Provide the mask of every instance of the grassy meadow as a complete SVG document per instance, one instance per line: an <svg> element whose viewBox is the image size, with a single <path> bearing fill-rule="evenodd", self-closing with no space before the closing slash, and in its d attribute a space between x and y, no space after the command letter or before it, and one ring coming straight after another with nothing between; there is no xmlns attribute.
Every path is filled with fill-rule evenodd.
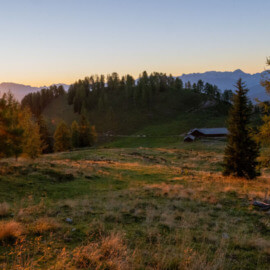
<svg viewBox="0 0 270 270"><path fill-rule="evenodd" d="M173 139L164 137L150 145L145 138L133 138L133 143L127 143L126 138L99 148L55 154L45 155L33 161L20 158L17 162L13 159L1 160L0 195L0 269L269 269L270 257L270 226L269 213L258 211L251 204L254 199L264 199L270 180L270 171L263 171L263 175L256 180L251 181L233 178L226 178L221 175L224 141L200 141L189 144L182 143L182 137Z"/></svg>

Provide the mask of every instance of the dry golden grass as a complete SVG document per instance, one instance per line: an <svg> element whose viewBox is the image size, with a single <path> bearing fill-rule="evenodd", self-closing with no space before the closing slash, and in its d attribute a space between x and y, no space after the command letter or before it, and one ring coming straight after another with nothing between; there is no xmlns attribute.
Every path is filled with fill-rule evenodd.
<svg viewBox="0 0 270 270"><path fill-rule="evenodd" d="M34 224L32 229L34 233L41 234L48 232L52 232L55 231L60 228L60 224L52 218L46 217L41 217L43 218L39 218Z"/></svg>
<svg viewBox="0 0 270 270"><path fill-rule="evenodd" d="M145 185L145 190L153 192L156 196L164 196L170 198L193 198L195 193L193 189L189 188L184 188L184 186L180 184L174 184L163 183L159 184Z"/></svg>
<svg viewBox="0 0 270 270"><path fill-rule="evenodd" d="M2 203L0 203L0 217L7 216L9 213L10 207L8 203L4 202Z"/></svg>
<svg viewBox="0 0 270 270"><path fill-rule="evenodd" d="M21 236L23 232L23 228L21 224L15 221L11 221L5 222L2 221L0 224L0 241L9 240L13 240Z"/></svg>
<svg viewBox="0 0 270 270"><path fill-rule="evenodd" d="M222 243L221 246L217 249L215 253L212 261L209 261L208 257L208 253L207 249L203 254L200 254L192 249L193 248L186 248L183 253L184 253L183 259L181 263L179 264L179 268L177 269L190 270L202 270L200 269L209 270L221 270L225 268L225 260L227 252L226 248Z"/></svg>
<svg viewBox="0 0 270 270"><path fill-rule="evenodd" d="M123 269L129 269L128 255L127 248L122 239L121 235L113 233L111 235L102 238L100 242L96 242L92 243L92 242L84 246L78 248L74 250L73 255L73 261L78 269L114 269L118 270Z"/></svg>
<svg viewBox="0 0 270 270"><path fill-rule="evenodd" d="M68 209L69 213L74 217L80 218L92 212L92 202L87 198L82 198L78 199L71 199L61 200L57 202L57 205L59 209L64 208Z"/></svg>
<svg viewBox="0 0 270 270"><path fill-rule="evenodd" d="M250 245L270 255L270 241L262 238L260 237L255 237L257 238L250 239L248 242Z"/></svg>
<svg viewBox="0 0 270 270"><path fill-rule="evenodd" d="M204 248L199 251L191 245L193 234L191 230L184 228L182 237L175 236L166 240L171 242L171 245L164 247L164 235L154 228L149 228L146 232L148 236L148 246L149 254L144 250L143 254L139 249L134 255L134 262L136 262L137 269L168 269L199 270L203 269L210 270L220 270L226 268L225 261L228 251L228 242L226 241L215 238L216 246L215 250L213 251L213 257L209 257L210 250L205 241L205 239L202 239L201 243ZM146 261L147 267L144 267L145 261L143 264L144 256L148 254L148 260ZM138 266L142 263L141 267Z"/></svg>
<svg viewBox="0 0 270 270"><path fill-rule="evenodd" d="M258 269L266 264L270 255L269 236L266 232L270 229L269 217L267 213L257 211L251 206L254 199L263 200L270 183L269 172L253 181L232 177L223 177L221 171L222 154L174 149L151 149L141 148L136 151L150 158L133 157L130 149L116 150L111 149L90 151L87 155L83 154L80 160L72 160L80 158L70 153L63 160L51 159L46 161L46 156L35 165L40 168L56 168L60 171L72 173L78 181L74 181L68 184L48 183L41 182L48 191L58 188L58 193L48 192L44 203L35 204L41 198L34 194L35 200L26 198L14 204L14 218L24 226L26 234L19 238L18 243L25 236L25 257L17 263L25 270L27 265L33 265L32 269L38 269L45 265L46 269L189 269L234 269L239 264L245 270L248 264L258 265ZM63 221L68 217L72 218L73 223L60 226L53 217ZM38 237L42 240L35 246L42 246L41 250L33 250L33 239ZM20 246L14 248L14 259L21 251ZM111 233L112 230L126 233L125 238L127 242L123 241L123 234ZM47 242L51 236L57 241L52 245ZM27 262L28 254L34 255L33 262ZM251 232L256 226L256 233ZM57 230L57 233L46 233Z"/></svg>

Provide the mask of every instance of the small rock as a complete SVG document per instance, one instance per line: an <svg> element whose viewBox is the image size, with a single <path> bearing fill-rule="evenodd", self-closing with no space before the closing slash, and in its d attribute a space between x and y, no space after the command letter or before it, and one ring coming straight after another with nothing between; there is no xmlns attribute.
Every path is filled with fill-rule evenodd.
<svg viewBox="0 0 270 270"><path fill-rule="evenodd" d="M70 218L66 218L65 222L66 221L68 223L72 223L74 221Z"/></svg>
<svg viewBox="0 0 270 270"><path fill-rule="evenodd" d="M72 228L71 232L72 230L72 232L76 231L76 228Z"/></svg>
<svg viewBox="0 0 270 270"><path fill-rule="evenodd" d="M229 235L227 233L223 233L222 236L222 238L227 239L229 239Z"/></svg>

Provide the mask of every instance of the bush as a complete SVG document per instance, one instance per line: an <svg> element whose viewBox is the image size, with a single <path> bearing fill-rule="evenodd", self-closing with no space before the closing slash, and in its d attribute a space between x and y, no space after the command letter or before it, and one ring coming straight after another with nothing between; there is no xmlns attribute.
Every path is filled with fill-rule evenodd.
<svg viewBox="0 0 270 270"><path fill-rule="evenodd" d="M43 233L56 231L60 226L61 225L52 218L44 217L43 218L39 218L35 223L34 226L33 231L38 234L43 234Z"/></svg>
<svg viewBox="0 0 270 270"><path fill-rule="evenodd" d="M9 221L7 222L1 222L0 225L0 241L9 240L15 240L15 239L20 237L21 236L23 231L22 226L20 223L13 221Z"/></svg>
<svg viewBox="0 0 270 270"><path fill-rule="evenodd" d="M129 269L128 264L127 248L124 244L122 239L119 234L111 234L110 236L102 238L100 243L89 243L88 245L75 249L73 256L74 262L77 268L82 269Z"/></svg>

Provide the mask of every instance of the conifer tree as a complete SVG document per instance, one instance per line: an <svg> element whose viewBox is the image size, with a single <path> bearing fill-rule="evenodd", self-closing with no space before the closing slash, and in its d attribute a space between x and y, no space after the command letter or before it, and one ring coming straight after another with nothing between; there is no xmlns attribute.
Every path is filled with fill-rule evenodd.
<svg viewBox="0 0 270 270"><path fill-rule="evenodd" d="M53 139L49 131L48 126L46 121L42 115L41 114L38 118L38 123L40 131L40 135L43 145L42 150L43 148L42 153L52 153L53 151Z"/></svg>
<svg viewBox="0 0 270 270"><path fill-rule="evenodd" d="M83 114L81 117L79 128L79 143L80 147L84 147L91 146L94 144L96 138L95 130L92 129L90 125L85 116Z"/></svg>
<svg viewBox="0 0 270 270"><path fill-rule="evenodd" d="M253 139L250 130L248 126L251 112L248 104L248 100L246 95L248 91L243 84L241 78L237 82L237 88L236 93L233 97L233 104L229 115L228 126L229 131L228 140L227 146L225 150L224 161L224 168L223 175L231 175L239 177L244 177L250 179L255 178L258 174L256 170L257 162L256 160L259 152L259 148L257 144Z"/></svg>
<svg viewBox="0 0 270 270"><path fill-rule="evenodd" d="M269 103L264 102L259 105L263 106L263 114L262 119L263 123L261 127L259 128L258 139L265 147L266 148L262 157L261 158L262 163L267 166L270 166L270 116L270 108ZM265 87L266 93L270 95L270 70L267 70L264 78L261 83L262 86ZM270 66L270 58L268 58L267 61L267 65Z"/></svg>
<svg viewBox="0 0 270 270"><path fill-rule="evenodd" d="M265 75L265 76L261 83L262 86L265 87L266 92L269 94L270 94L270 77L269 79L270 73L270 69L266 71L267 75ZM266 64L270 67L270 56L267 60ZM267 76L268 74L268 78Z"/></svg>
<svg viewBox="0 0 270 270"><path fill-rule="evenodd" d="M30 108L27 107L23 109L21 117L20 122L21 127L24 129L23 138L23 153L25 154L32 159L34 159L38 157L42 152L43 148L43 144L41 139L39 126L38 124L33 117Z"/></svg>
<svg viewBox="0 0 270 270"><path fill-rule="evenodd" d="M15 156L17 160L17 158L22 151L22 144L23 130L19 124L19 117L20 113L19 106L18 102L16 101L11 93L8 93L3 95L0 99L0 157L4 157Z"/></svg>
<svg viewBox="0 0 270 270"><path fill-rule="evenodd" d="M75 148L80 146L80 141L79 130L79 126L77 122L78 121L73 121L72 125L71 126L71 134L72 146L75 147Z"/></svg>
<svg viewBox="0 0 270 270"><path fill-rule="evenodd" d="M198 80L197 85L197 90L200 94L203 90L204 86L204 82L202 80Z"/></svg>
<svg viewBox="0 0 270 270"><path fill-rule="evenodd" d="M91 134L91 145L93 145L97 140L97 134L96 129L94 125L91 126L91 132L90 130Z"/></svg>
<svg viewBox="0 0 270 270"><path fill-rule="evenodd" d="M63 122L61 122L58 126L54 134L54 151L57 152L69 150L71 149L71 136L70 131L67 125Z"/></svg>
<svg viewBox="0 0 270 270"><path fill-rule="evenodd" d="M175 80L175 89L178 90L182 90L183 88L183 84L182 80L177 77Z"/></svg>

